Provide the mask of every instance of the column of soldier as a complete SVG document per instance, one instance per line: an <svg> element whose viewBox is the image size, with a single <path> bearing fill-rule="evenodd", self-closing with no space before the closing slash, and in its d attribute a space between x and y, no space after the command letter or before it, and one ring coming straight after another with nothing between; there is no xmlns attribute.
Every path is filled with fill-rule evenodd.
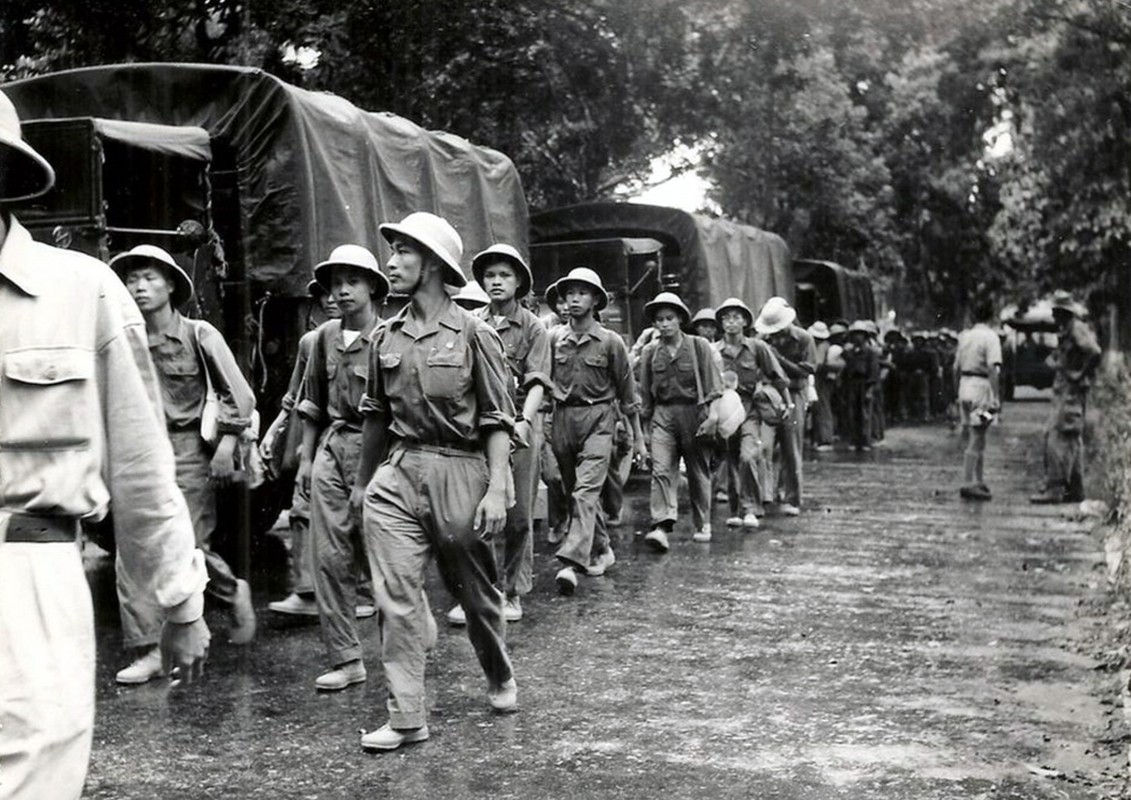
<svg viewBox="0 0 1131 800"><path fill-rule="evenodd" d="M802 506L802 455L806 433L819 451L839 437L866 451L882 435L887 397L893 412L926 416L941 406L943 368L935 351L891 333L882 348L873 321L798 326L796 312L783 297L772 298L756 313L737 297L693 315L677 295L664 291L644 306L650 325L631 348L599 319L610 298L596 272L580 266L546 289L544 317L531 312L532 272L516 248L498 243L472 258L470 283L461 268L462 241L449 222L420 211L379 229L394 251L384 270L366 247L342 244L317 266L308 290L323 322L303 337L282 409L263 437L258 453L270 464L281 453L298 463L290 512L292 593L268 606L273 613L319 618L329 667L313 681L318 691L340 691L367 678L357 620L379 614L381 659L389 690L389 722L361 740L367 750L386 750L427 739L422 663L438 636L421 575L432 556L456 604L446 615L451 625L466 626L488 679L487 702L500 713L517 707L517 690L505 644L505 624L523 618L521 598L532 590L534 510L540 476L546 487L548 541L555 547L557 590L572 596L583 578L602 576L616 562L608 527L621 524L624 486L631 464L651 464L650 528L642 537L646 548L665 553L675 532L681 459L689 482L693 542L710 542L712 497L728 503L727 527L755 529L766 514L797 516ZM216 525L216 488L231 482L251 433L255 398L218 331L175 310L192 297L193 283L167 251L143 244L111 260L146 319L181 489L187 501L209 576L208 593L231 610L230 642L252 642L257 624L249 590L209 545ZM161 613L120 582L124 642L140 654L115 676L121 684L142 684L161 674ZM383 321L378 313L390 291L409 296L404 310ZM218 399L215 411L206 411L208 391Z"/></svg>

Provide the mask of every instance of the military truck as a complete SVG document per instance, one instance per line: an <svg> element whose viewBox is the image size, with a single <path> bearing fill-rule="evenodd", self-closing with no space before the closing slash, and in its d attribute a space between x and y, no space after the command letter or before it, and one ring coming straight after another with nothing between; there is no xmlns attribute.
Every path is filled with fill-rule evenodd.
<svg viewBox="0 0 1131 800"><path fill-rule="evenodd" d="M748 225L662 206L615 202L590 202L534 213L529 220L535 289L540 291L574 266L588 266L596 270L610 291L610 305L601 318L631 342L647 327L642 306L660 290L676 291L692 310L716 306L731 295L743 299L755 312L769 297L778 295L794 301L794 280L788 247L781 237Z"/></svg>
<svg viewBox="0 0 1131 800"><path fill-rule="evenodd" d="M364 244L385 261L390 252L378 233L378 225L421 209L441 214L453 223L463 238L465 267L477 251L502 240L527 253L528 210L516 168L507 156L446 133L427 131L406 119L387 113L366 112L335 95L298 88L258 69L188 64L130 64L71 70L12 82L1 87L21 113L26 139L56 167L57 184L51 193L17 210L35 238L106 259L141 242L157 244L170 251L193 277L197 294L186 314L207 319L223 331L257 392L264 425L277 413L301 336L308 326L306 287L314 268L338 243ZM285 479L256 493L247 516L252 529L268 526L291 488Z"/></svg>

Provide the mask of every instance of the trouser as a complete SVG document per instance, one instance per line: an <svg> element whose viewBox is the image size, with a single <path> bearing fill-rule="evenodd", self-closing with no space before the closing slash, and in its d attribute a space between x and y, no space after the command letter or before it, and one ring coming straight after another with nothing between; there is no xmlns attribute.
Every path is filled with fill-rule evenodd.
<svg viewBox="0 0 1131 800"><path fill-rule="evenodd" d="M310 497L301 480L295 480L292 502L289 514L289 522L291 538L290 563L290 571L292 591L297 594L310 596L314 594L313 561L313 549L309 540Z"/></svg>
<svg viewBox="0 0 1131 800"><path fill-rule="evenodd" d="M377 469L367 488L364 506L364 535L380 613L381 657L389 694L387 705L392 729L411 729L425 725L427 715L424 683L427 603L424 593L424 571L434 555L445 586L466 613L468 636L490 684L497 686L512 678L512 668L505 644L505 626L493 547L473 526L475 510L487 491L488 467L483 454L443 448L395 448L390 457Z"/></svg>
<svg viewBox="0 0 1131 800"><path fill-rule="evenodd" d="M874 384L873 393L873 399L871 403L871 421L870 440L875 441L880 441L884 439L886 427L886 414L882 397L875 393L881 388Z"/></svg>
<svg viewBox="0 0 1131 800"><path fill-rule="evenodd" d="M858 448L871 445L873 429L873 397L869 392L871 385L867 380L849 379L845 382L846 397L849 422L849 433L853 445Z"/></svg>
<svg viewBox="0 0 1131 800"><path fill-rule="evenodd" d="M542 426L541 413L537 413L530 426L531 440L528 447L516 450L512 458L512 468L515 493L515 504L508 511L503 540L503 590L508 597L529 594L533 584L533 516L539 478L542 447Z"/></svg>
<svg viewBox="0 0 1131 800"><path fill-rule="evenodd" d="M682 456L686 465L693 525L699 531L710 518L711 489L708 445L698 440L696 435L700 422L699 407L693 403L681 405L660 405L655 407L651 425L652 476L650 495L650 511L653 525L665 525L669 531L678 518L678 505L679 463Z"/></svg>
<svg viewBox="0 0 1131 800"><path fill-rule="evenodd" d="M0 543L0 800L78 799L81 794L90 756L95 702L95 658L94 627L91 600L78 547L69 543Z"/></svg>
<svg viewBox="0 0 1131 800"><path fill-rule="evenodd" d="M904 394L906 402L906 416L917 421L927 421L930 416L931 397L929 376L922 370L911 372L907 377L907 387Z"/></svg>
<svg viewBox="0 0 1131 800"><path fill-rule="evenodd" d="M765 483L768 471L763 431L770 428L761 424L757 415L749 415L738 430L726 442L726 460L729 478L728 493L730 513L753 514L760 516L764 513Z"/></svg>
<svg viewBox="0 0 1131 800"><path fill-rule="evenodd" d="M546 528L551 530L565 525L568 520L568 504L562 484L561 472L552 448L553 412L544 415L541 469L542 480L547 489Z"/></svg>
<svg viewBox="0 0 1131 800"><path fill-rule="evenodd" d="M776 500L779 496L783 502L800 507L802 494L802 467L803 435L806 411L803 390L790 390L794 405L789 418L782 424L772 429L777 448L775 452L775 467L776 479L773 483L772 497ZM772 443L767 443L768 448L772 447Z"/></svg>
<svg viewBox="0 0 1131 800"><path fill-rule="evenodd" d="M1053 400L1050 419L1046 429L1045 443L1046 489L1050 494L1060 494L1075 500L1082 500L1084 496L1083 476L1085 465L1085 455L1083 441L1084 424L1086 412L1086 396L1072 392L1055 392Z"/></svg>
<svg viewBox="0 0 1131 800"><path fill-rule="evenodd" d="M631 459L632 451L627 439L620 439L615 436L607 475L601 491L601 504L607 519L619 518L623 509L625 488L631 469Z"/></svg>
<svg viewBox="0 0 1131 800"><path fill-rule="evenodd" d="M175 459L176 483L183 495L190 513L197 546L203 553L208 576L206 593L224 605L231 606L236 595L236 578L229 565L211 546L211 539L216 527L217 515L215 487L210 478L211 452L196 430L181 430L168 432ZM124 647L152 647L158 643L164 617L160 608L152 598L138 598L136 590L124 577L126 571L118 569L116 573Z"/></svg>
<svg viewBox="0 0 1131 800"><path fill-rule="evenodd" d="M358 523L349 506L349 497L356 480L361 448L361 431L331 426L319 447L311 471L310 523L314 585L323 639L331 665L340 665L362 657L362 648L357 630L356 611L359 584L367 569L364 543Z"/></svg>
<svg viewBox="0 0 1131 800"><path fill-rule="evenodd" d="M554 413L553 432L553 448L561 472L564 490L569 506L568 530L555 555L561 560L585 571L594 556L608 548L607 519L601 501L601 492L609 472L616 418L616 411L611 402L593 406L557 406Z"/></svg>
<svg viewBox="0 0 1131 800"><path fill-rule="evenodd" d="M832 400L832 394L834 390L834 383L827 378L819 376L816 381L817 401L813 408L813 442L817 445L825 445L832 444L834 440L834 424Z"/></svg>

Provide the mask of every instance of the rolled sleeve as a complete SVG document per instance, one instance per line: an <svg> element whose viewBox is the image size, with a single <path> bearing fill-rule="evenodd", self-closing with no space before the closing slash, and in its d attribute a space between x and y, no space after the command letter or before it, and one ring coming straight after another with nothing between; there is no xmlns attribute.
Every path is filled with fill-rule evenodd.
<svg viewBox="0 0 1131 800"><path fill-rule="evenodd" d="M380 359L380 347L388 328L382 326L377 328L372 338L368 355L368 372L366 380L365 390L359 402L358 412L365 416L383 416L387 410Z"/></svg>
<svg viewBox="0 0 1131 800"><path fill-rule="evenodd" d="M549 334L539 322L527 327L527 333L529 340L529 345L523 365L522 388L528 390L535 385L541 385L548 389L553 388L550 376L551 370L551 352Z"/></svg>
<svg viewBox="0 0 1131 800"><path fill-rule="evenodd" d="M722 395L722 382L721 371L715 357L716 353L707 340L700 337L694 337L691 344L695 349L697 361L697 367L700 372L700 384L702 388L703 395L700 399L700 403L710 403Z"/></svg>
<svg viewBox="0 0 1131 800"><path fill-rule="evenodd" d="M328 390L326 374L326 359L322 336L318 336L312 343L301 382L301 390L298 396L297 408L299 415L316 423L322 423L327 415Z"/></svg>
<svg viewBox="0 0 1131 800"><path fill-rule="evenodd" d="M200 345L214 390L220 402L217 426L218 433L239 435L250 427L256 406L254 393L239 367L232 352L221 334L208 323L197 321Z"/></svg>
<svg viewBox="0 0 1131 800"><path fill-rule="evenodd" d="M515 409L508 387L509 370L501 340L496 332L480 320L476 322L469 338L472 352L472 370L479 415L478 426L481 431L503 430L513 434Z"/></svg>
<svg viewBox="0 0 1131 800"><path fill-rule="evenodd" d="M639 357L640 378L638 386L640 399L640 415L645 420L650 420L654 412L654 399L652 391L652 359L655 349L654 343L650 342L641 350Z"/></svg>
<svg viewBox="0 0 1131 800"><path fill-rule="evenodd" d="M639 413L641 404L637 391L636 382L626 345L619 335L611 334L607 340L609 342L608 349L609 361L615 386L617 398L624 413L630 415Z"/></svg>

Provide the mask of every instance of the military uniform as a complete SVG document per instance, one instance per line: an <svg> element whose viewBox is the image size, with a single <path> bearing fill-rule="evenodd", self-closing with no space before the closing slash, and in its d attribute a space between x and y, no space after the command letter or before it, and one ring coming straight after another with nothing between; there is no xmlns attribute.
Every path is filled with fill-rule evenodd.
<svg viewBox="0 0 1131 800"><path fill-rule="evenodd" d="M770 430L777 441L780 466L776 471L778 478L773 489L774 494L765 500L777 500L779 491L782 501L800 509L802 494L802 456L806 409L805 395L809 376L816 373L816 353L813 339L804 329L792 324L785 328L787 335L770 343L776 354L789 381L789 395L793 405L790 418L782 425ZM765 445L772 451L773 443L768 441ZM783 363L782 358L793 364Z"/></svg>
<svg viewBox="0 0 1131 800"><path fill-rule="evenodd" d="M689 485L693 527L698 531L710 523L711 484L708 446L698 440L696 435L708 405L722 394L722 380L710 343L701 337L681 333L674 352L658 337L644 347L641 355L640 390L642 420L651 423L652 476L650 498L652 524L670 532L678 517L677 495L680 457L686 465Z"/></svg>
<svg viewBox="0 0 1131 800"><path fill-rule="evenodd" d="M1087 410L1087 399L1093 375L1102 352L1094 334L1086 323L1074 317L1059 334L1057 348L1054 354L1056 369L1053 386L1053 406L1046 430L1045 451L1046 480L1045 495L1050 498L1058 498L1062 501L1080 502L1084 499L1083 475L1085 466L1083 435Z"/></svg>
<svg viewBox="0 0 1131 800"><path fill-rule="evenodd" d="M358 475L363 417L359 409L367 381L372 330L360 332L348 343L339 319L324 322L317 330L301 389L298 413L323 431L310 474L310 527L314 585L323 637L331 664L338 665L362 658L362 650L356 627L357 588L367 567L363 541L348 500Z"/></svg>
<svg viewBox="0 0 1131 800"><path fill-rule="evenodd" d="M395 730L421 729L427 716L424 682L427 608L423 590L423 572L434 555L445 585L466 612L468 634L487 679L496 687L512 679L512 666L504 643L505 627L493 548L473 527L475 510L487 491L489 475L484 449L487 436L495 430L513 431L515 409L508 390L509 372L499 337L490 327L448 300L437 317L428 323L416 317L412 303L377 329L372 342L367 386L360 408L389 429L390 449L367 486L364 501L364 533L379 606L383 663L389 694L390 727Z"/></svg>
<svg viewBox="0 0 1131 800"><path fill-rule="evenodd" d="M503 588L507 596L525 595L531 591L533 570L533 514L540 469L543 428L542 414L538 412L530 422L530 441L516 450L511 458L516 503L508 511L503 543ZM509 314L498 316L492 314L490 307L479 310L476 315L492 326L501 339L510 372L515 408L520 413L530 388L535 385L550 386L550 340L544 324L531 312L515 301Z"/></svg>
<svg viewBox="0 0 1131 800"><path fill-rule="evenodd" d="M738 381L736 390L743 402L747 416L739 429L727 442L727 460L729 476L728 498L731 514L762 516L771 478L768 450L765 445L768 424L762 421L754 406L753 397L760 384L769 383L783 391L789 381L770 346L757 339L744 337L740 345L730 345L724 339L713 343L713 347L720 356L722 372L734 372Z"/></svg>
<svg viewBox="0 0 1131 800"><path fill-rule="evenodd" d="M635 380L630 366L627 348L619 335L594 322L587 331L578 332L567 326L556 329L552 340L554 413L552 447L559 466L570 509L568 530L556 553L557 558L585 573L594 557L608 550L607 518L601 503L601 492L608 474L613 450L618 401L626 414L635 414L638 407Z"/></svg>

